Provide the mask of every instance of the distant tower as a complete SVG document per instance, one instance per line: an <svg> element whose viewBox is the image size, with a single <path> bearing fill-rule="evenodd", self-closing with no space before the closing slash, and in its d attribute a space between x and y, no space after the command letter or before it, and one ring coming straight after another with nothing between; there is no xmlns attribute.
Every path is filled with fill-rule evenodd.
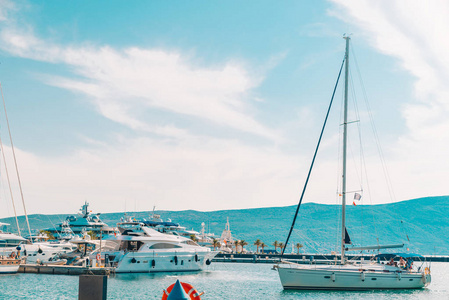
<svg viewBox="0 0 449 300"><path fill-rule="evenodd" d="M225 229L222 233L220 240L221 244L223 245L227 245L231 247L233 246L234 240L231 233L230 227L229 218L227 218L227 222L225 228Z"/></svg>

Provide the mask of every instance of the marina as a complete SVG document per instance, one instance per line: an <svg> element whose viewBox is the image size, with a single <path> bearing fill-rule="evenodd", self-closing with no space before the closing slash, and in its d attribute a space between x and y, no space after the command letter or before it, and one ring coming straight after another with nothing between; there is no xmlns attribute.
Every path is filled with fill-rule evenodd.
<svg viewBox="0 0 449 300"><path fill-rule="evenodd" d="M70 299L91 300L152 299L173 300L242 299L373 299L449 299L449 193L447 182L449 139L449 58L449 4L439 2L334 0L270 2L235 1L223 2L148 1L128 2L111 0L106 3L88 0L43 2L0 0L0 299Z"/></svg>

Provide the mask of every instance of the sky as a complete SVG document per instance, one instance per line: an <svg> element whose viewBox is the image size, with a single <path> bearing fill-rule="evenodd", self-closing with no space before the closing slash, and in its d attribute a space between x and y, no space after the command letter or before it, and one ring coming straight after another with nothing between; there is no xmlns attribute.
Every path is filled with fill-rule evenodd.
<svg viewBox="0 0 449 300"><path fill-rule="evenodd" d="M344 33L351 36L350 71L350 166L355 166L348 176L350 191L363 191L362 204L378 204L429 196L448 194L447 179L449 144L448 94L449 54L449 4L445 1L365 1L361 0L301 1L135 1L16 1L0 0L0 81L6 105L27 213L75 213L86 200L94 212L114 212L151 209L174 210L194 209L203 211L292 205L298 202L344 54ZM342 90L339 86L335 102L305 197L303 201L338 205L341 157L341 112ZM10 176L15 206L20 215L23 211L5 115L0 113L0 135L3 142L5 158L1 160L1 217L14 215L6 174ZM363 142L363 156L357 139L360 135Z"/></svg>

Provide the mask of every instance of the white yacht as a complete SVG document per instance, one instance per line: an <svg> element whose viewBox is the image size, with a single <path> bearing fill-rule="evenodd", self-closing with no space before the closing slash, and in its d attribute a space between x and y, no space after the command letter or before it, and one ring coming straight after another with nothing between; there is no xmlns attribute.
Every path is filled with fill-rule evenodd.
<svg viewBox="0 0 449 300"><path fill-rule="evenodd" d="M209 264L218 252L212 251L208 248L199 246L196 242L184 237L175 235L161 233L140 223L125 222L117 224L122 235L115 237L110 236L107 240L115 240L117 245L115 249L99 253L102 259L106 258L105 253L111 259L116 267L115 272L120 273L151 272L199 271Z"/></svg>
<svg viewBox="0 0 449 300"><path fill-rule="evenodd" d="M155 207L153 207L152 215L149 216L149 220L143 219L139 220L131 216L125 216L121 218L121 222L138 222L146 226L154 229L162 233L178 235L183 236L189 238L192 236L199 237L200 233L194 230L188 230L186 227L182 226L178 223L174 222L169 218L164 221L159 214L155 214Z"/></svg>
<svg viewBox="0 0 449 300"><path fill-rule="evenodd" d="M100 219L100 213L95 214L91 214L91 211L89 209L89 204L87 200L80 210L77 216L68 216L65 221L57 225L53 228L44 229L59 239L67 239L73 237L73 235L81 235L87 231L91 231L97 235L104 234L102 235L113 234L117 231L114 228L110 227Z"/></svg>
<svg viewBox="0 0 449 300"><path fill-rule="evenodd" d="M384 264L380 261L381 255L368 262L361 261L357 262L348 261L345 255L345 251L353 251L374 250L403 247L403 244L395 245L356 247L348 247L351 242L346 227L346 198L349 193L346 188L347 181L346 162L347 149L348 103L348 86L349 46L350 38L346 35L346 51L331 101L307 178L285 245L287 245L292 232L314 163L332 103L343 66L345 66L345 78L343 124L343 140L341 190L342 203L341 220L341 261L336 261L328 265L320 265L314 264L304 265L282 260L280 264L275 265L274 269L278 271L281 283L284 289L327 290L360 290L383 289L410 289L423 288L431 282L430 265L423 263L419 266L413 265L413 261L422 257L418 255L406 253L386 254L382 257L390 257L390 261ZM362 195L354 193L354 199L359 200ZM399 264L396 263L399 258Z"/></svg>
<svg viewBox="0 0 449 300"><path fill-rule="evenodd" d="M65 254L71 252L76 249L76 246L70 243L66 242L62 243L56 242L37 242L30 244L22 244L21 246L23 255L26 259L26 264L37 264L35 263L49 264L53 263L58 260L61 254Z"/></svg>

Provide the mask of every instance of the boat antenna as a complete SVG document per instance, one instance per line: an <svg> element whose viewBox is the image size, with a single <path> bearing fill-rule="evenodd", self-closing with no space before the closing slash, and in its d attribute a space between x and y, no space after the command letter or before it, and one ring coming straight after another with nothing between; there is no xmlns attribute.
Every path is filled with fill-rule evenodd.
<svg viewBox="0 0 449 300"><path fill-rule="evenodd" d="M30 227L27 213L22 189L21 182L18 169L13 142L9 123L7 114L5 101L1 84L0 82L0 90L2 98L4 111L5 113L5 117L8 129L8 131L10 139L11 147L13 155L15 166L17 176L18 180L19 188L21 195L22 203L29 233L30 237L31 235L31 231Z"/></svg>
<svg viewBox="0 0 449 300"><path fill-rule="evenodd" d="M3 144L1 138L0 139L0 149L2 153L3 159L5 166L6 175L9 188L10 192L11 200L14 212L16 222L19 235L21 235L21 233L17 215L15 204L12 191L9 175L9 174L6 162L5 154L3 148Z"/></svg>
<svg viewBox="0 0 449 300"><path fill-rule="evenodd" d="M305 183L302 192L299 202L297 206L296 210L290 230L287 238L285 243L285 247L282 249L281 256L284 254L285 249L287 245L294 227L298 213L300 207L307 187L308 183L313 167L317 154L321 141L325 128L333 101L340 77L346 57L346 54L343 60L336 82L332 95L331 99L326 115L324 122L318 141L313 158L311 163Z"/></svg>

